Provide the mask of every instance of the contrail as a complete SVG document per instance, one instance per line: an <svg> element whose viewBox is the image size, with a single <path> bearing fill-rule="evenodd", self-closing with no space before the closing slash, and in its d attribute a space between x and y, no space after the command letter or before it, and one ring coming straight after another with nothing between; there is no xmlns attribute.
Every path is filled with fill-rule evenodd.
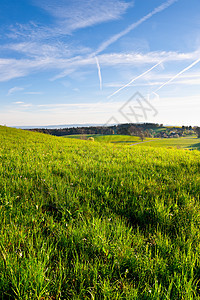
<svg viewBox="0 0 200 300"><path fill-rule="evenodd" d="M94 56L100 53L106 49L109 46L121 38L140 25L144 22L149 19L156 14L161 12L166 9L173 4L179 0L169 0L164 3L156 8L151 12L145 16L143 17L138 21L134 23L129 26L124 30L117 34L116 34L106 41L102 43L95 53L93 53Z"/></svg>
<svg viewBox="0 0 200 300"><path fill-rule="evenodd" d="M156 99L160 99L160 97L156 92L152 92L152 94L153 94L158 98Z"/></svg>
<svg viewBox="0 0 200 300"><path fill-rule="evenodd" d="M158 88L153 92L155 93L163 87L165 86L174 80L185 72L187 71L200 62L200 58L198 59L191 64L180 72L173 77L169 80L163 84Z"/></svg>
<svg viewBox="0 0 200 300"><path fill-rule="evenodd" d="M100 85L100 90L102 90L102 82L101 69L100 67L98 58L95 56L97 66L99 79Z"/></svg>
<svg viewBox="0 0 200 300"><path fill-rule="evenodd" d="M130 85L131 84L138 79L145 75L151 71L163 62L165 60L163 60L159 62L155 65L146 71L130 81L130 82L126 84L119 89L109 96L107 98L109 99L110 98L119 92L123 89Z"/></svg>

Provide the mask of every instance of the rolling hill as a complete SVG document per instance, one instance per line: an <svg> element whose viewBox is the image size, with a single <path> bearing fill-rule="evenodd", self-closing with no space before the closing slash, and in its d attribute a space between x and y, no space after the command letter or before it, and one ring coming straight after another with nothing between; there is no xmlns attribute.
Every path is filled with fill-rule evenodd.
<svg viewBox="0 0 200 300"><path fill-rule="evenodd" d="M199 285L200 279L200 204L199 200L200 182L200 152L140 146L134 147L124 145L119 147L111 143L93 142L85 140L60 138L33 132L23 131L0 126L0 235L0 295L2 299L40 299L165 299L200 299Z"/></svg>

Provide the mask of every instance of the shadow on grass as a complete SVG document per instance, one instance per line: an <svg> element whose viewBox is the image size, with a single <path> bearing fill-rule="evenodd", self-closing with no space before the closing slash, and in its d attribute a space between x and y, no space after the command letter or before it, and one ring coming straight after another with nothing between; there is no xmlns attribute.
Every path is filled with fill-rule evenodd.
<svg viewBox="0 0 200 300"><path fill-rule="evenodd" d="M200 142L195 144L194 144L188 147L186 147L190 150L200 150Z"/></svg>

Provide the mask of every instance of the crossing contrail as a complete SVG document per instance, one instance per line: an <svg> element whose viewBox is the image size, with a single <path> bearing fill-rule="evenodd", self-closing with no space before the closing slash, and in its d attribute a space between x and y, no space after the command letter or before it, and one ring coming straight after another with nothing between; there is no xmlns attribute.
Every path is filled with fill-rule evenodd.
<svg viewBox="0 0 200 300"><path fill-rule="evenodd" d="M97 64L98 74L100 85L100 90L102 90L102 83L101 68L100 67L98 58L95 56L96 64Z"/></svg>
<svg viewBox="0 0 200 300"><path fill-rule="evenodd" d="M198 59L191 64L180 72L173 77L169 80L163 84L158 88L153 92L155 93L163 87L165 86L177 78L185 72L187 71L200 62L200 58Z"/></svg>
<svg viewBox="0 0 200 300"><path fill-rule="evenodd" d="M116 91L106 98L110 99L108 98L110 98L125 88L131 84L138 79L145 75L151 71L163 62L165 60L163 60L159 62L155 65L146 71L130 81L130 82L126 84Z"/></svg>
<svg viewBox="0 0 200 300"><path fill-rule="evenodd" d="M114 35L109 39L101 44L97 50L91 55L94 56L95 56L103 51L109 46L121 38L140 25L144 22L151 18L153 16L163 11L169 7L173 4L179 0L168 0L156 8L151 12L140 19L139 21L135 22L129 26L124 30Z"/></svg>

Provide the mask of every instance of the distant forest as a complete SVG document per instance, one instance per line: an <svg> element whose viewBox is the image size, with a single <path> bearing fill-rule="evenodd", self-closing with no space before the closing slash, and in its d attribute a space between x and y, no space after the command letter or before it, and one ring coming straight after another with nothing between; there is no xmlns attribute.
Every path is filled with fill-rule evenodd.
<svg viewBox="0 0 200 300"><path fill-rule="evenodd" d="M115 135L113 134L122 135L132 135L141 137L142 139L146 137L159 138L176 138L185 136L195 134L199 135L198 131L199 127L185 126L180 127L174 126L176 127L170 126L163 126L163 124L149 123L138 124L132 123L125 124L121 124L109 126L101 126L79 127L66 128L56 129L36 129L38 128L32 129L27 130L39 132L56 136L77 135L92 135L96 134L107 135Z"/></svg>

